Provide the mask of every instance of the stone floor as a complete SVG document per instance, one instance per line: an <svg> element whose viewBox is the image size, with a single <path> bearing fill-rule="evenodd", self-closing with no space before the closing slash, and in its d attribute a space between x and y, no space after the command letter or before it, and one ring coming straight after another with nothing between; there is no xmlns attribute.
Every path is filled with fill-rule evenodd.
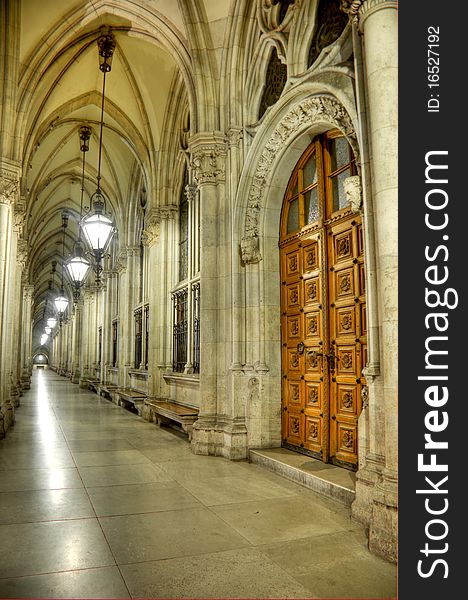
<svg viewBox="0 0 468 600"><path fill-rule="evenodd" d="M32 388L22 398L15 425L0 444L0 598L186 598L388 598L396 596L396 567L368 553L364 528L350 520L348 508L253 464L192 455L187 441L175 432L161 429L48 371L34 373Z"/></svg>

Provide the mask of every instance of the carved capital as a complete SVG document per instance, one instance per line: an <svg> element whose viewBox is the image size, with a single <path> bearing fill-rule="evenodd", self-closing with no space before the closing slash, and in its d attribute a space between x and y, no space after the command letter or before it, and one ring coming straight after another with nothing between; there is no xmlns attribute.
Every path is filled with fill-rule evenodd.
<svg viewBox="0 0 468 600"><path fill-rule="evenodd" d="M262 259L259 248L259 238L256 236L252 236L250 237L243 237L240 244L242 261L246 264L251 264L260 262Z"/></svg>
<svg viewBox="0 0 468 600"><path fill-rule="evenodd" d="M359 22L359 26L362 32L364 22L370 15L379 10L391 8L396 10L398 5L397 0L341 0L341 9L351 17Z"/></svg>
<svg viewBox="0 0 468 600"><path fill-rule="evenodd" d="M14 209L13 214L13 230L20 235L22 235L25 222L26 218L26 205L24 201L18 201L13 204Z"/></svg>
<svg viewBox="0 0 468 600"><path fill-rule="evenodd" d="M198 134L190 140L189 145L191 156L191 166L195 183L199 185L208 183L215 184L225 181L225 169L226 147L224 136L218 133L212 134Z"/></svg>
<svg viewBox="0 0 468 600"><path fill-rule="evenodd" d="M189 184L185 186L185 195L189 204L195 201L196 198L199 190L198 186L194 184Z"/></svg>
<svg viewBox="0 0 468 600"><path fill-rule="evenodd" d="M34 286L32 285L24 285L23 288L23 297L26 302L32 302L33 295L34 291Z"/></svg>
<svg viewBox="0 0 468 600"><path fill-rule="evenodd" d="M18 196L19 184L19 177L16 171L2 165L0 168L0 204L11 206L16 200Z"/></svg>
<svg viewBox="0 0 468 600"><path fill-rule="evenodd" d="M240 143L243 138L243 129L239 127L232 127L226 131L226 141L229 148L235 147L239 147Z"/></svg>
<svg viewBox="0 0 468 600"><path fill-rule="evenodd" d="M175 219L175 217L178 211L178 207L175 205L166 205L164 206L160 206L158 209L159 215L161 220L171 220Z"/></svg>

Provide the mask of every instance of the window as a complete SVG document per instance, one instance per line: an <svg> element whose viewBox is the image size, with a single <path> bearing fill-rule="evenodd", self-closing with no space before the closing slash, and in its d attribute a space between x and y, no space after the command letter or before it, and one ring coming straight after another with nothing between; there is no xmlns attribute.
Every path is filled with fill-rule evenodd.
<svg viewBox="0 0 468 600"><path fill-rule="evenodd" d="M200 243L200 226L199 201L197 187L188 183L187 169L184 174L179 204L179 236L178 247L179 259L178 282L172 291L173 317L173 371L183 373L199 373L200 363L200 292L199 269Z"/></svg>
<svg viewBox="0 0 468 600"><path fill-rule="evenodd" d="M117 366L117 360L118 338L118 322L113 320L112 325L112 366L115 367Z"/></svg>
<svg viewBox="0 0 468 600"><path fill-rule="evenodd" d="M347 208L348 201L344 188L344 182L347 177L356 174L355 162L352 150L346 138L338 131L333 131L317 137L303 156L287 187L288 208L283 219L283 235L293 233L322 219L330 218L334 214ZM323 204L322 198L326 199Z"/></svg>
<svg viewBox="0 0 468 600"><path fill-rule="evenodd" d="M136 310L134 314L135 318L135 360L134 365L135 369L139 369L142 361L142 308Z"/></svg>

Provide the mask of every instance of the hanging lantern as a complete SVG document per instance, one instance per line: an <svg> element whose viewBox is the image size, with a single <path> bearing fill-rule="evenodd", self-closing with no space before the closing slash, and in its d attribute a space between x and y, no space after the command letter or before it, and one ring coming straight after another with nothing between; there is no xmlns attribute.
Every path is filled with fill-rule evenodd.
<svg viewBox="0 0 468 600"><path fill-rule="evenodd" d="M93 194L94 202L93 208L82 220L82 228L88 242L99 259L102 257L109 243L114 232L114 225L112 220L103 214L104 204L100 188Z"/></svg>
<svg viewBox="0 0 468 600"><path fill-rule="evenodd" d="M52 328L48 326L46 326L44 330L44 331L46 335L50 335L52 330Z"/></svg>
<svg viewBox="0 0 468 600"><path fill-rule="evenodd" d="M51 328L54 328L56 326L57 322L57 320L53 317L51 317L47 319L47 326Z"/></svg>
<svg viewBox="0 0 468 600"><path fill-rule="evenodd" d="M67 298L65 296L64 288L62 287L60 291L60 295L54 300L54 303L59 314L63 314L64 312L67 308L69 302Z"/></svg>
<svg viewBox="0 0 468 600"><path fill-rule="evenodd" d="M66 266L72 280L74 284L77 288L82 285L90 267L90 263L84 256L83 248L80 240L78 240L75 245L74 251L74 255L68 260Z"/></svg>

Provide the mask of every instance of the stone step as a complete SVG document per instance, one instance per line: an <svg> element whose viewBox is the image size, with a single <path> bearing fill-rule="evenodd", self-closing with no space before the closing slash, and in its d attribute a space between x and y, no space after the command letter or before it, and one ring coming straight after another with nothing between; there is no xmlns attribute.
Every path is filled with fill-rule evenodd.
<svg viewBox="0 0 468 600"><path fill-rule="evenodd" d="M249 456L250 462L257 464L296 483L348 506L355 500L355 485L356 473L330 464L323 463L319 460L282 448L249 450Z"/></svg>

